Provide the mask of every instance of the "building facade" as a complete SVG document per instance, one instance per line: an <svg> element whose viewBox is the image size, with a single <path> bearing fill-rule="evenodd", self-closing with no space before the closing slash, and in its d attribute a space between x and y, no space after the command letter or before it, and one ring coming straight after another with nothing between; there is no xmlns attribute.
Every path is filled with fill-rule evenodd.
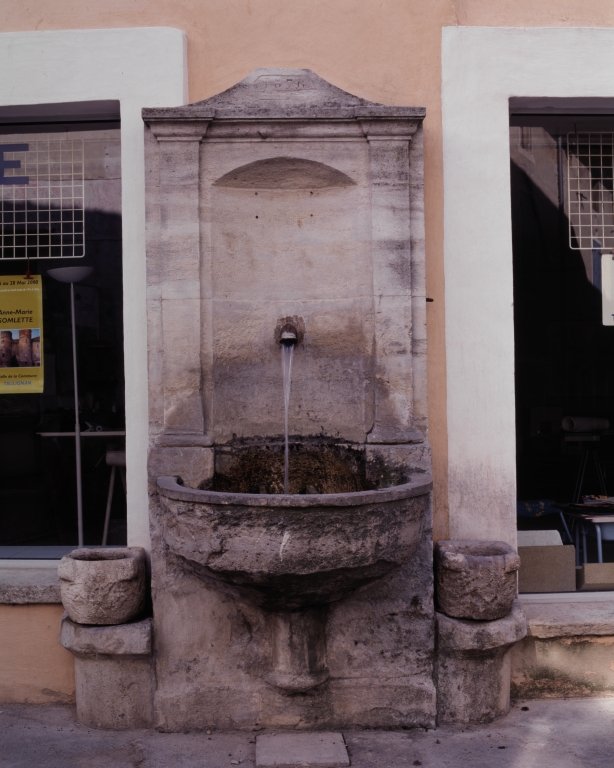
<svg viewBox="0 0 614 768"><path fill-rule="evenodd" d="M339 0L297 6L276 0L153 2L83 4L32 2L25 5L1 1L0 60L9 77L0 86L0 111L10 122L30 125L34 106L43 105L57 122L67 104L78 104L81 121L88 102L95 104L89 120L101 122L109 103L118 103L121 140L121 204L106 208L102 193L95 207L109 216L121 214L126 463L127 485L127 544L150 548L147 460L149 442L148 411L146 232L143 108L176 107L200 101L230 88L258 68L310 69L342 90L379 104L423 106L426 280L428 438L432 449L434 539L498 539L516 546L516 440L512 204L510 192L510 99L526 99L527 110L573 109L571 99L597 99L604 114L614 115L614 64L609 63L614 36L614 8L607 0L516 2L509 0L438 0L431 2L388 0L381 4ZM29 598L7 586L0 610L0 700L42 703L72 700L72 657L57 645L57 627L62 610L53 593L33 584ZM11 357L41 358L43 342L11 338ZM11 578L27 580L37 568L35 559L12 557ZM9 339L2 332L0 366L7 366ZM593 114L595 107L577 106L578 114ZM614 689L604 671L603 689Z"/></svg>

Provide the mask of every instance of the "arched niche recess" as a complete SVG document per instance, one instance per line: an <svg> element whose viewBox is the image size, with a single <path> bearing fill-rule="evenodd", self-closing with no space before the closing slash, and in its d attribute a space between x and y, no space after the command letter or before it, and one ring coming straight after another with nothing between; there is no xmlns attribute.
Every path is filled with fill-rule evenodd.
<svg viewBox="0 0 614 768"><path fill-rule="evenodd" d="M296 157L275 157L245 164L225 174L214 182L214 186L227 188L285 190L339 188L355 186L356 182L346 174L324 163Z"/></svg>

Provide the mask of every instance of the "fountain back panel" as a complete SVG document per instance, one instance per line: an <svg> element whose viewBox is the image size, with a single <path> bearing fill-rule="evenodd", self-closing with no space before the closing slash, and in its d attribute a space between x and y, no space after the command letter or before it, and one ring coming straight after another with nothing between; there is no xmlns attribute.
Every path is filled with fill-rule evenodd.
<svg viewBox="0 0 614 768"><path fill-rule="evenodd" d="M283 727L432 726L435 718L432 546L430 514L430 455L427 437L422 135L423 108L378 105L343 92L308 70L258 70L226 92L187 107L143 110L146 137L148 314L152 571L156 671L155 718L161 729ZM285 414L279 343L290 325L296 332L292 364L292 393ZM288 438L289 494L284 494L284 452Z"/></svg>

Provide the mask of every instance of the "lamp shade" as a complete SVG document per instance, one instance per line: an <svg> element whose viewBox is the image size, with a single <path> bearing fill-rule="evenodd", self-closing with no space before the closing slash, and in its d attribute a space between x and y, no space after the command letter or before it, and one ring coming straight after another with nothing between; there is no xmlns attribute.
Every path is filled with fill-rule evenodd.
<svg viewBox="0 0 614 768"><path fill-rule="evenodd" d="M69 267L55 268L47 270L47 274L57 281L68 283L76 283L81 281L88 277L93 272L93 267L87 266L71 266Z"/></svg>

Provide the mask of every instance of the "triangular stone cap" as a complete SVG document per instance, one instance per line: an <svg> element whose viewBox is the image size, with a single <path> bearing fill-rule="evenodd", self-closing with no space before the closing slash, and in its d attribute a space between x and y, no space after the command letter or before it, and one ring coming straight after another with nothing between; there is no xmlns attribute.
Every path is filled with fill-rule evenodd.
<svg viewBox="0 0 614 768"><path fill-rule="evenodd" d="M143 109L143 120L177 119L295 119L410 118L422 120L426 113L425 107L405 107L384 105L371 102L348 93L326 81L309 69L278 69L265 68L256 70L243 80L229 89L208 99L180 107Z"/></svg>

